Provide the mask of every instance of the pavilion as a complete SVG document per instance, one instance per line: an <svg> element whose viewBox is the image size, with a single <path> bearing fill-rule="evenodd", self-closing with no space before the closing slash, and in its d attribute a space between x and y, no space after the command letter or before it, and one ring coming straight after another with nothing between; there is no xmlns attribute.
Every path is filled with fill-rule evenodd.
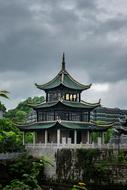
<svg viewBox="0 0 127 190"><path fill-rule="evenodd" d="M81 95L82 91L88 90L91 86L91 84L87 85L82 84L73 79L66 69L65 66L65 58L63 53L62 66L60 71L55 78L45 84L35 84L38 89L45 91L46 95L46 100L40 104L33 105L32 103L28 105L33 108L36 112L37 117L37 121L33 123L21 124L17 124L17 126L23 133L23 144L25 144L25 140L24 135L28 132L33 132L34 134L33 140L33 144L43 144L41 145L53 144L58 146L63 145L61 146L65 146L68 144L91 144L92 142L91 134L94 132L98 132L100 139L100 143L104 144L104 134L107 130L113 126L113 124L100 125L90 120L90 114L92 110L100 106L100 100L96 103L89 103L85 101L81 100Z"/></svg>

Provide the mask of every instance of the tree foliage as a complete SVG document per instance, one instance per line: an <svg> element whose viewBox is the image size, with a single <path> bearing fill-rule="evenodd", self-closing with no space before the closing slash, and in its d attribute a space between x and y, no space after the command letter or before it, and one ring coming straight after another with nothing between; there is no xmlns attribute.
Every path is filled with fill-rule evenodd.
<svg viewBox="0 0 127 190"><path fill-rule="evenodd" d="M110 139L112 135L112 128L110 128L106 131L105 132L104 139L104 143L109 143ZM100 137L100 132L93 132L91 138L92 138L92 142L97 143L98 141L98 137ZM98 125L106 125L107 123L107 122L99 120L97 120L96 123Z"/></svg>
<svg viewBox="0 0 127 190"><path fill-rule="evenodd" d="M22 136L19 130L14 125L11 120L7 119L3 118L5 119L0 119L0 152L14 152L21 151L23 150L22 141Z"/></svg>
<svg viewBox="0 0 127 190"><path fill-rule="evenodd" d="M25 122L27 119L28 115L32 112L32 108L28 105L31 104L39 104L43 102L44 101L44 97L43 96L37 97L39 96L34 96L33 98L29 97L25 100L19 103L17 107L14 109L9 110L5 115L5 117L10 119L15 122Z"/></svg>
<svg viewBox="0 0 127 190"><path fill-rule="evenodd" d="M39 178L40 180L43 176L44 167L45 161L42 157L42 159L38 159L34 158L33 157L26 154L25 154L8 164L8 171L10 175L11 177L12 175L12 179L9 184L8 184L2 189L5 190L41 190L41 188L39 184Z"/></svg>
<svg viewBox="0 0 127 190"><path fill-rule="evenodd" d="M19 179L14 179L16 180L12 180L10 185L8 185L4 188L2 189L5 190L29 190L30 189L28 185L27 186L24 182L17 180Z"/></svg>
<svg viewBox="0 0 127 190"><path fill-rule="evenodd" d="M4 113L6 111L6 107L4 106L5 105L0 102L0 111L1 109Z"/></svg>

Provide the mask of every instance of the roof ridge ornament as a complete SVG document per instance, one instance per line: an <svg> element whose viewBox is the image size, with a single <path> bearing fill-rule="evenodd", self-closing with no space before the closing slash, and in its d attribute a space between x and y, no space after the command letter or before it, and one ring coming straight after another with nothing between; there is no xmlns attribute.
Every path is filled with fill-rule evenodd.
<svg viewBox="0 0 127 190"><path fill-rule="evenodd" d="M99 104L101 104L101 97L99 100Z"/></svg>
<svg viewBox="0 0 127 190"><path fill-rule="evenodd" d="M67 88L76 90L83 91L89 89L91 87L91 83L90 85L86 85L82 84L74 79L68 72L65 67L65 55L63 52L63 55L61 63L61 68L57 75L51 80L48 82L44 84L38 85L40 84L35 84L37 87L38 88L45 91L51 89L53 89L60 86L61 85L62 85Z"/></svg>
<svg viewBox="0 0 127 190"><path fill-rule="evenodd" d="M65 71L65 55L63 51L62 63L62 71Z"/></svg>

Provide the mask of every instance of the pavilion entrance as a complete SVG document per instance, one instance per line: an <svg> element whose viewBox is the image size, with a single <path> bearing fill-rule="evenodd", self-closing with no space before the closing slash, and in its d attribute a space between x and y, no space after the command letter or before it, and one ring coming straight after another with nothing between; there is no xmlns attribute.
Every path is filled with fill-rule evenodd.
<svg viewBox="0 0 127 190"><path fill-rule="evenodd" d="M74 144L74 130L70 130L72 131L69 131L69 137L71 141L72 144Z"/></svg>
<svg viewBox="0 0 127 190"><path fill-rule="evenodd" d="M82 141L81 131L77 131L77 144L80 144Z"/></svg>

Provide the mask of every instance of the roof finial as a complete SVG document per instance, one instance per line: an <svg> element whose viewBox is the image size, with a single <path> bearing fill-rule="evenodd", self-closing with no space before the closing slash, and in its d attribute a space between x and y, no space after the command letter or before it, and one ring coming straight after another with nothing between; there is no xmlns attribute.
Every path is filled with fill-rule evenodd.
<svg viewBox="0 0 127 190"><path fill-rule="evenodd" d="M65 56L63 52L62 64L62 70L65 70Z"/></svg>

